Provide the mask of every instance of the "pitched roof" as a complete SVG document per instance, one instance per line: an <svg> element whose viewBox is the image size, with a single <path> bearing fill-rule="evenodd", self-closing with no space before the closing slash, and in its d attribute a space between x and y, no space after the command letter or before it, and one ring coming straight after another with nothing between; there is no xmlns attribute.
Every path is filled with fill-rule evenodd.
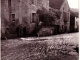
<svg viewBox="0 0 80 60"><path fill-rule="evenodd" d="M61 6L65 0L49 0L49 6L56 9L60 9Z"/></svg>

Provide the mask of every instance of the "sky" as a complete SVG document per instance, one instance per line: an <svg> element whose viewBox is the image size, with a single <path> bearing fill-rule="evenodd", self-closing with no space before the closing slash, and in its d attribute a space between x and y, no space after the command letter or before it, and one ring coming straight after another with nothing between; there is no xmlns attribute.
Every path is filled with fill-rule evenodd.
<svg viewBox="0 0 80 60"><path fill-rule="evenodd" d="M78 5L79 0L68 0L69 6L72 8L77 8L78 10L79 3Z"/></svg>

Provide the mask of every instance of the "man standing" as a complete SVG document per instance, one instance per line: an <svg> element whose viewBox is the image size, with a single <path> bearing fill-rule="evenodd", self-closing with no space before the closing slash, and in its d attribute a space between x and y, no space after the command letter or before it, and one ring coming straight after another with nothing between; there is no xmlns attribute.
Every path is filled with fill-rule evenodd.
<svg viewBox="0 0 80 60"><path fill-rule="evenodd" d="M19 25L16 30L17 36L18 37L22 37L23 34L23 30L22 25Z"/></svg>
<svg viewBox="0 0 80 60"><path fill-rule="evenodd" d="M26 30L26 26L24 26L23 31L23 37L26 37L26 32L27 34Z"/></svg>

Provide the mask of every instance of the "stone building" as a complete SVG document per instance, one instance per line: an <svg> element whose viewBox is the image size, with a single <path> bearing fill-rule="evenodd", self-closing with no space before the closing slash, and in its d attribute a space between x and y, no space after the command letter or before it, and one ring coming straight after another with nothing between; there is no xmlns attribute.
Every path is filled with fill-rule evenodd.
<svg viewBox="0 0 80 60"><path fill-rule="evenodd" d="M38 21L39 23L39 18L37 12L37 10L42 8L43 7L47 9L49 9L49 1L47 0L1 0L1 30L2 34L5 34L5 31L8 30L10 34L11 33L14 34L16 30L16 28L18 25L22 25L23 27L26 26L28 31L28 33L30 33L34 30L37 23Z"/></svg>
<svg viewBox="0 0 80 60"><path fill-rule="evenodd" d="M61 11L61 16L59 20L58 19L59 24L58 22L57 26L59 29L58 28L59 32L69 32L70 24L70 10L69 5L67 0L49 0L49 6L55 9L57 9Z"/></svg>
<svg viewBox="0 0 80 60"><path fill-rule="evenodd" d="M79 13L78 9L72 10L74 9L70 9L70 32L78 32L79 30Z"/></svg>

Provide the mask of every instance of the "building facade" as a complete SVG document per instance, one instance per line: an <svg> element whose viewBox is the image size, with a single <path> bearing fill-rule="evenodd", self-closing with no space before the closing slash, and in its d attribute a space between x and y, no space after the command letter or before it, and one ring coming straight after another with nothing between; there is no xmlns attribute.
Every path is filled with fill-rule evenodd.
<svg viewBox="0 0 80 60"><path fill-rule="evenodd" d="M79 30L79 10L77 9L70 9L70 32L78 32Z"/></svg>
<svg viewBox="0 0 80 60"><path fill-rule="evenodd" d="M74 32L75 28L75 15L73 11L70 11L70 32Z"/></svg>
<svg viewBox="0 0 80 60"><path fill-rule="evenodd" d="M36 24L39 20L38 13L37 15L37 10L43 8L41 7L46 7L44 8L49 9L49 1L47 0L1 0L1 28L2 30L1 31L4 35L5 33L6 32L4 31L9 30L10 33L15 33L16 29L16 28L18 25L22 25L23 27L26 26L29 34L30 33L35 29Z"/></svg>
<svg viewBox="0 0 80 60"><path fill-rule="evenodd" d="M59 25L59 32L62 32L60 31L65 32L69 32L70 24L70 10L69 5L67 1L68 0L49 0L50 2L49 3L50 7L57 9L61 11L61 16L59 20L58 19Z"/></svg>

